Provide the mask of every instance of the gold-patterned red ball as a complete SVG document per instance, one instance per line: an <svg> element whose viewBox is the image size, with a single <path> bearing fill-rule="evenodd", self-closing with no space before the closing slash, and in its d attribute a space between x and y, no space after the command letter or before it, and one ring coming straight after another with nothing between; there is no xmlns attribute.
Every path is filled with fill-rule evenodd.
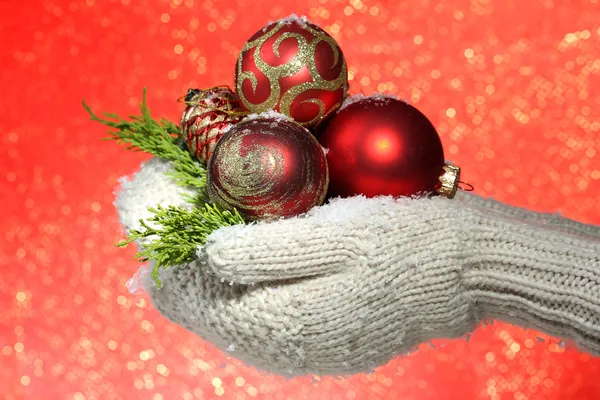
<svg viewBox="0 0 600 400"><path fill-rule="evenodd" d="M235 77L235 87L243 108L257 114L273 110L290 117L304 127L313 127L325 119L340 107L346 96L348 87L346 62L340 47L333 38L317 26L299 18L289 18L269 24L253 35L242 48L238 58Z"/></svg>
<svg viewBox="0 0 600 400"><path fill-rule="evenodd" d="M207 186L209 198L218 205L227 210L236 209L247 220L264 220L299 215L320 204L324 201L329 182L328 167L324 151L316 139L307 129L292 121L273 117L245 120L235 125L223 135L217 144L207 166Z"/></svg>

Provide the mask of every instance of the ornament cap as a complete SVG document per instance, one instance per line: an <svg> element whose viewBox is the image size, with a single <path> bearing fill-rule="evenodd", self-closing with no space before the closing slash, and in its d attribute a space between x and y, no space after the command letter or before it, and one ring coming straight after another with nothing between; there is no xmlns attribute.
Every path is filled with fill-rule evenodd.
<svg viewBox="0 0 600 400"><path fill-rule="evenodd" d="M199 89L190 88L184 98L185 103L190 102L199 94L200 94L201 90Z"/></svg>
<svg viewBox="0 0 600 400"><path fill-rule="evenodd" d="M443 168L444 172L439 179L439 184L437 189L437 193L450 199L454 198L456 194L460 180L460 175L461 169L457 166L450 162L446 161Z"/></svg>

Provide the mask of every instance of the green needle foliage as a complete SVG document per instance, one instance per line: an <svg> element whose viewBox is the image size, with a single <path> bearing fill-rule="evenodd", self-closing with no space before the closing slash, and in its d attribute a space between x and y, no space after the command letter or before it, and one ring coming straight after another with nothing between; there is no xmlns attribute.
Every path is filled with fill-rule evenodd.
<svg viewBox="0 0 600 400"><path fill-rule="evenodd" d="M206 176L205 169L196 161L190 153L179 146L179 127L164 118L159 121L152 118L146 100L146 89L144 89L142 101L140 106L141 116L131 116L126 120L113 113L104 113L102 118L95 114L84 101L83 106L93 120L111 128L108 132L110 136L104 140L115 140L129 150L141 151L172 161L174 165L174 172L170 174L180 185L197 189L201 197L205 199Z"/></svg>
<svg viewBox="0 0 600 400"><path fill-rule="evenodd" d="M187 200L196 207L189 209L171 206L164 208L159 205L148 210L155 214L146 221L140 220L143 230L132 230L125 240L116 246L123 247L134 241L151 237L155 237L134 257L143 262L156 260L152 273L158 287L162 285L158 277L159 269L168 267L191 261L195 258L197 248L204 244L208 235L221 227L245 223L238 211L226 211L207 203L206 188L206 171L193 157L190 153L179 145L179 127L164 118L158 121L152 117L146 102L146 90L144 89L140 108L141 114L137 116L130 116L128 120L122 118L115 114L104 113L102 118L95 114L84 101L83 106L92 119L110 128L108 140L115 140L129 150L145 152L172 162L175 170L169 174L181 186L195 189L197 195Z"/></svg>
<svg viewBox="0 0 600 400"><path fill-rule="evenodd" d="M192 261L199 246L205 243L208 235L215 230L224 226L243 224L244 220L236 210L232 212L220 210L216 205L205 204L200 208L193 208L189 210L178 207L170 206L166 208L159 206L148 210L155 215L146 221L140 220L143 230L132 230L126 241L119 243L118 246L123 247L134 241L155 235L159 237L143 247L145 249L136 254L136 258L143 262L154 259L156 263L151 274L159 288L161 284L157 275L160 268ZM149 221L162 226L157 229L150 226Z"/></svg>

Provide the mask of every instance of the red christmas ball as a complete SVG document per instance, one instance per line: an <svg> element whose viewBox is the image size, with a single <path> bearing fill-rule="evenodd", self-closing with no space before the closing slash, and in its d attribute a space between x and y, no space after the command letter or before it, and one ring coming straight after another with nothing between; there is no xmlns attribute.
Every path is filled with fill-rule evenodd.
<svg viewBox="0 0 600 400"><path fill-rule="evenodd" d="M318 138L327 151L327 158L329 166L330 182L328 197L347 197L362 194L370 198L379 195L408 196L425 192L434 192L439 183L438 179L442 175L445 162L441 140L434 127L427 117L414 107L397 99L385 97L366 97L353 102L349 101L337 114L333 116Z"/></svg>
<svg viewBox="0 0 600 400"><path fill-rule="evenodd" d="M346 96L348 87L346 62L340 47L333 38L317 26L299 18L289 18L268 24L252 36L243 47L238 58L235 76L235 86L243 108L254 113L263 113L271 109L288 116L305 127L315 126L334 112L340 107Z"/></svg>
<svg viewBox="0 0 600 400"><path fill-rule="evenodd" d="M209 198L215 203L228 210L236 209L247 220L261 220L298 215L323 202L327 191L328 181L328 169L324 150L314 136L305 128L281 116L281 118L265 117L241 121L224 134L217 144L207 166L207 186Z"/></svg>
<svg viewBox="0 0 600 400"><path fill-rule="evenodd" d="M237 97L228 87L217 87L207 90L189 89L184 99L186 105L180 121L181 136L185 141L190 152L205 166L217 143L224 131L231 125L236 123L241 119L240 115L231 111L241 111Z"/></svg>

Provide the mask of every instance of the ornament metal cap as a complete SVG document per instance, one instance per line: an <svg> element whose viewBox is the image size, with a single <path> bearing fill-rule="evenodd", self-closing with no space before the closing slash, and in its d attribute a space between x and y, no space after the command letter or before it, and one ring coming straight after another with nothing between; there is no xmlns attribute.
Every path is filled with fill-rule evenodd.
<svg viewBox="0 0 600 400"><path fill-rule="evenodd" d="M460 181L460 168L450 162L446 161L443 168L444 172L439 179L439 185L437 189L437 193L450 199L454 198L458 189Z"/></svg>

